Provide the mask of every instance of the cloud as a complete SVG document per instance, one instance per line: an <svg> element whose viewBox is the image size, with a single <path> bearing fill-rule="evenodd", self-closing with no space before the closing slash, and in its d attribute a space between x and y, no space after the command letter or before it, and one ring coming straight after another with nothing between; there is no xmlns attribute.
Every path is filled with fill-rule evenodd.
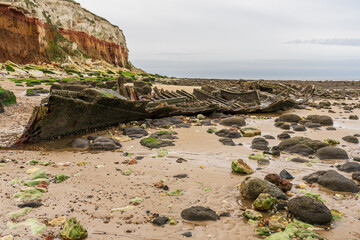
<svg viewBox="0 0 360 240"><path fill-rule="evenodd" d="M326 45L345 46L353 46L360 47L360 38L330 38L326 39L321 39L301 40L294 40L286 42L288 44L307 44Z"/></svg>

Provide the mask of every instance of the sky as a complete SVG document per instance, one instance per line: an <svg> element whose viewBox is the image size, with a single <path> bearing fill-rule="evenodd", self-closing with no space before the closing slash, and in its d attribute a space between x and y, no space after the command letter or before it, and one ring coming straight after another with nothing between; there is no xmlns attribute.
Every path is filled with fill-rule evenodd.
<svg viewBox="0 0 360 240"><path fill-rule="evenodd" d="M76 0L85 8L105 18L122 29L126 38L131 61L135 66L148 72L177 77L227 78L240 79L301 79L305 80L332 79L343 79L360 80L360 0L354 0L100 0Z"/></svg>

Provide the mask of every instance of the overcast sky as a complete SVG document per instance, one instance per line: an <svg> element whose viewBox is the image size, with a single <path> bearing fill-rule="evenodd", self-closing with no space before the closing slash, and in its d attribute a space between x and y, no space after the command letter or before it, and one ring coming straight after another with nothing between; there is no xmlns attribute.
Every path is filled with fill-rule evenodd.
<svg viewBox="0 0 360 240"><path fill-rule="evenodd" d="M150 72L179 77L198 77L272 79L360 79L360 0L354 0L100 0L77 0L85 8L107 19L112 23L119 26L124 32L130 52L130 61L136 66Z"/></svg>

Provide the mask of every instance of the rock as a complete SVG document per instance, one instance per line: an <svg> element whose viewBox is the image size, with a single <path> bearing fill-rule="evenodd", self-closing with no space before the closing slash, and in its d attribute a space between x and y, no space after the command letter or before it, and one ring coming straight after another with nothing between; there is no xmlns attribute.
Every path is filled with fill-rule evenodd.
<svg viewBox="0 0 360 240"><path fill-rule="evenodd" d="M288 202L288 208L291 214L301 221L312 224L329 224L332 220L332 216L331 211L327 208L325 204L318 199L305 196L294 198Z"/></svg>
<svg viewBox="0 0 360 240"><path fill-rule="evenodd" d="M279 120L280 121L285 122L289 122L298 123L301 119L301 117L295 114L283 114L278 118Z"/></svg>
<svg viewBox="0 0 360 240"><path fill-rule="evenodd" d="M331 131L336 131L336 128L334 127L327 127L326 130Z"/></svg>
<svg viewBox="0 0 360 240"><path fill-rule="evenodd" d="M279 126L281 129L287 130L290 130L290 125L286 123L284 123Z"/></svg>
<svg viewBox="0 0 360 240"><path fill-rule="evenodd" d="M233 138L241 138L241 134L239 132L227 129L223 129L215 133L216 135L220 137Z"/></svg>
<svg viewBox="0 0 360 240"><path fill-rule="evenodd" d="M188 123L183 123L175 125L177 128L189 128L192 126Z"/></svg>
<svg viewBox="0 0 360 240"><path fill-rule="evenodd" d="M260 130L256 128L241 128L240 131L244 138L245 137L252 137L257 135L261 135L261 130Z"/></svg>
<svg viewBox="0 0 360 240"><path fill-rule="evenodd" d="M305 127L315 129L316 127L316 129L321 127L322 125L320 123L316 123L308 122L309 123L305 123Z"/></svg>
<svg viewBox="0 0 360 240"><path fill-rule="evenodd" d="M354 156L353 161L360 162L360 157L355 157Z"/></svg>
<svg viewBox="0 0 360 240"><path fill-rule="evenodd" d="M286 151L290 153L294 153L299 154L303 156L307 156L312 154L316 152L311 148L304 144L297 144L287 149Z"/></svg>
<svg viewBox="0 0 360 240"><path fill-rule="evenodd" d="M254 210L248 209L247 209L241 214L244 216L248 219L257 220L261 219L263 217L261 213Z"/></svg>
<svg viewBox="0 0 360 240"><path fill-rule="evenodd" d="M290 191L293 185L293 184L288 181L277 174L267 174L264 179L272 183L277 186L277 187L284 192Z"/></svg>
<svg viewBox="0 0 360 240"><path fill-rule="evenodd" d="M213 127L209 127L211 128L208 128L207 133L208 133L212 134L217 132L218 131L217 128Z"/></svg>
<svg viewBox="0 0 360 240"><path fill-rule="evenodd" d="M224 138L220 138L219 140L222 144L223 142L223 145L230 146L235 146L235 144L231 138L225 137Z"/></svg>
<svg viewBox="0 0 360 240"><path fill-rule="evenodd" d="M332 147L325 147L318 150L317 150L316 154L321 160L330 159L349 159L348 155L346 151L340 148Z"/></svg>
<svg viewBox="0 0 360 240"><path fill-rule="evenodd" d="M360 181L360 171L356 171L358 172L354 172L352 175L352 179L359 181Z"/></svg>
<svg viewBox="0 0 360 240"><path fill-rule="evenodd" d="M322 115L323 116L317 115L311 115L307 116L306 120L308 120L312 122L313 123L318 123L322 125L323 126L331 126L333 125L333 121L331 117Z"/></svg>
<svg viewBox="0 0 360 240"><path fill-rule="evenodd" d="M270 135L265 135L263 136L264 138L269 140L270 139L274 139L276 138Z"/></svg>
<svg viewBox="0 0 360 240"><path fill-rule="evenodd" d="M290 139L291 137L289 134L284 132L284 133L279 134L277 137L280 141L281 140Z"/></svg>
<svg viewBox="0 0 360 240"><path fill-rule="evenodd" d="M271 162L267 159L258 159L257 162L259 165L269 165L270 163Z"/></svg>
<svg viewBox="0 0 360 240"><path fill-rule="evenodd" d="M17 205L17 207L22 208L38 208L42 206L43 204L41 202L37 201L27 201L29 202L25 202Z"/></svg>
<svg viewBox="0 0 360 240"><path fill-rule="evenodd" d="M200 221L213 220L215 221L219 219L219 218L215 211L211 210L210 208L206 208L201 206L193 206L193 207L186 209L181 212L181 217L186 220L195 221Z"/></svg>
<svg viewBox="0 0 360 240"><path fill-rule="evenodd" d="M302 158L294 158L289 161L299 163L306 163L310 161Z"/></svg>
<svg viewBox="0 0 360 240"><path fill-rule="evenodd" d="M340 142L336 140L332 139L326 139L323 141L331 146L335 145L340 144Z"/></svg>
<svg viewBox="0 0 360 240"><path fill-rule="evenodd" d="M169 146L174 146L174 143L171 141L163 140L155 138L144 138L139 142L144 146L152 149L157 148L159 148Z"/></svg>
<svg viewBox="0 0 360 240"><path fill-rule="evenodd" d="M88 234L86 229L73 217L74 218L71 218L64 223L60 236L65 239L74 240L86 238Z"/></svg>
<svg viewBox="0 0 360 240"><path fill-rule="evenodd" d="M167 217L156 217L152 222L153 224L158 226L162 226L169 222L169 218Z"/></svg>
<svg viewBox="0 0 360 240"><path fill-rule="evenodd" d="M353 172L360 171L360 164L356 162L348 162L338 166L337 167L340 171L349 172L347 173Z"/></svg>
<svg viewBox="0 0 360 240"><path fill-rule="evenodd" d="M283 178L286 179L294 179L294 178L287 170L283 169L280 173L279 175Z"/></svg>
<svg viewBox="0 0 360 240"><path fill-rule="evenodd" d="M187 237L187 238L192 237L192 233L190 232L184 232L182 235L182 236Z"/></svg>
<svg viewBox="0 0 360 240"><path fill-rule="evenodd" d="M116 140L115 139L102 136L101 137L97 137L93 142L91 149L97 151L109 151L119 149L122 147L120 143Z"/></svg>
<svg viewBox="0 0 360 240"><path fill-rule="evenodd" d="M296 131L306 131L307 130L305 126L299 125L295 125L297 126L293 126L293 130Z"/></svg>
<svg viewBox="0 0 360 240"><path fill-rule="evenodd" d="M198 114L197 117L198 120L204 120L207 118L202 114Z"/></svg>
<svg viewBox="0 0 360 240"><path fill-rule="evenodd" d="M349 118L351 120L357 120L360 118L356 115L350 115Z"/></svg>
<svg viewBox="0 0 360 240"><path fill-rule="evenodd" d="M309 229L300 229L302 228L298 229L295 233L296 236L301 239L312 240L322 240L323 238L319 235L313 231Z"/></svg>
<svg viewBox="0 0 360 240"><path fill-rule="evenodd" d="M165 131L158 131L150 135L150 138L163 139L173 140L174 139L178 139L178 137L174 136L178 134L174 131L169 131L163 130Z"/></svg>
<svg viewBox="0 0 360 240"><path fill-rule="evenodd" d="M330 107L331 105L331 103L330 102L326 100L325 102L325 100L320 102L319 101L319 106L324 107Z"/></svg>
<svg viewBox="0 0 360 240"><path fill-rule="evenodd" d="M346 136L342 138L344 141L352 143L358 144L359 142L358 138L354 136Z"/></svg>
<svg viewBox="0 0 360 240"><path fill-rule="evenodd" d="M179 179L187 178L189 176L186 174L177 174L179 175L175 175L172 177Z"/></svg>
<svg viewBox="0 0 360 240"><path fill-rule="evenodd" d="M213 125L211 121L209 120L201 120L200 123L202 126L209 126Z"/></svg>
<svg viewBox="0 0 360 240"><path fill-rule="evenodd" d="M289 240L290 238L290 237L287 233L283 232L279 232L272 234L268 237L267 236L266 240Z"/></svg>
<svg viewBox="0 0 360 240"><path fill-rule="evenodd" d="M224 118L220 120L220 124L226 126L231 126L235 125L241 127L246 125L246 122L244 118L240 117L227 117L229 118Z"/></svg>
<svg viewBox="0 0 360 240"><path fill-rule="evenodd" d="M69 177L69 176L62 174L57 174L56 173L55 178L56 183L60 183L68 179Z"/></svg>
<svg viewBox="0 0 360 240"><path fill-rule="evenodd" d="M61 226L65 223L67 219L66 216L62 216L64 217L60 217L52 220L48 223L50 226Z"/></svg>
<svg viewBox="0 0 360 240"><path fill-rule="evenodd" d="M253 149L262 150L268 150L268 148L269 142L263 138L262 137L258 137L253 139L251 148Z"/></svg>
<svg viewBox="0 0 360 240"><path fill-rule="evenodd" d="M322 186L334 191L349 192L356 193L359 191L358 187L355 182L345 177L337 172L333 170L330 170L326 171L320 171L316 172L304 177L303 180L304 180L309 183L317 183Z"/></svg>
<svg viewBox="0 0 360 240"><path fill-rule="evenodd" d="M237 173L244 174L249 174L254 173L254 170L247 164L241 159L237 159L239 160L234 160L232 163L232 170Z"/></svg>
<svg viewBox="0 0 360 240"><path fill-rule="evenodd" d="M277 198L272 197L270 194L262 193L256 198L256 199L253 204L254 208L261 211L267 210L271 209L274 204L278 202Z"/></svg>
<svg viewBox="0 0 360 240"><path fill-rule="evenodd" d="M287 139L282 141L278 146L281 151L286 151L292 147L298 144L304 144L311 148L315 151L321 148L323 148L329 146L329 145L325 143L318 140L313 140L309 138L301 137L292 137L294 138Z"/></svg>
<svg viewBox="0 0 360 240"><path fill-rule="evenodd" d="M168 128L174 125L178 125L183 123L184 122L180 119L175 117L166 117L168 118L154 119L150 123L156 127L164 128Z"/></svg>
<svg viewBox="0 0 360 240"><path fill-rule="evenodd" d="M40 179L47 179L48 177L45 171L41 169L38 169L36 170L30 174L30 178L31 180Z"/></svg>
<svg viewBox="0 0 360 240"><path fill-rule="evenodd" d="M87 149L90 145L89 140L80 138L75 138L77 139L72 140L69 145L70 145L70 147L82 149Z"/></svg>
<svg viewBox="0 0 360 240"><path fill-rule="evenodd" d="M124 129L123 134L128 136L132 138L141 138L148 135L148 132L144 129L140 127L129 127Z"/></svg>
<svg viewBox="0 0 360 240"><path fill-rule="evenodd" d="M286 195L279 188L273 184L267 181L258 178L246 177L240 186L240 191L243 197L247 199L254 200L262 193L267 193L274 197L278 199L286 199Z"/></svg>

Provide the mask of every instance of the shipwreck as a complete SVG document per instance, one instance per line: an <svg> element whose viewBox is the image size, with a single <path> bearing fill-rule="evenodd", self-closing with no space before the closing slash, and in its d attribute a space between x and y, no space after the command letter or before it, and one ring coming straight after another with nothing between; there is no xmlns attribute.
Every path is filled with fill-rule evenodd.
<svg viewBox="0 0 360 240"><path fill-rule="evenodd" d="M126 79L121 77L117 80L107 81L102 83L91 81L62 82L54 84L51 88L49 97L43 101L41 105L35 108L22 136L16 141L15 145L33 143L72 134L137 120L179 115L208 114L216 111L231 114L261 113L272 112L292 108L309 100L314 92L314 86L310 85L304 86L299 86L288 84L273 83L264 81L244 81L232 82L216 81L194 89L192 94L182 90L170 91L150 86L147 82L137 81L132 85L126 84Z"/></svg>

